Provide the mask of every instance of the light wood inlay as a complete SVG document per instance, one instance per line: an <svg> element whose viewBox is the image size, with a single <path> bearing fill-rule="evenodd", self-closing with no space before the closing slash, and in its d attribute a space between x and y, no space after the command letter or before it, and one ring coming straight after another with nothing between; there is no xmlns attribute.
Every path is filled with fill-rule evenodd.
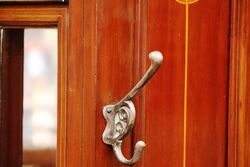
<svg viewBox="0 0 250 167"><path fill-rule="evenodd" d="M199 1L200 0L175 0L178 2L182 4L192 4Z"/></svg>

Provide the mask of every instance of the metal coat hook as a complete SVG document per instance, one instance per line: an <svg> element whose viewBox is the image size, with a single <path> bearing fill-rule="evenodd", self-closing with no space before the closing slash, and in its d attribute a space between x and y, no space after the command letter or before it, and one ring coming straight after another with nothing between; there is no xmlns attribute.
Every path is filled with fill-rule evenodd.
<svg viewBox="0 0 250 167"><path fill-rule="evenodd" d="M121 150L121 147L123 140L126 136L132 129L134 124L136 113L134 105L132 99L141 88L146 84L159 68L163 60L162 54L158 51L153 51L148 55L151 61L151 65L140 81L136 84L128 94L117 103L104 106L103 111L103 115L107 122L106 127L103 133L102 139L105 144L112 145L113 149L118 160L122 163L128 165L132 165L138 161L141 158L145 144L143 141L139 141L136 143L133 157L129 160L124 157Z"/></svg>

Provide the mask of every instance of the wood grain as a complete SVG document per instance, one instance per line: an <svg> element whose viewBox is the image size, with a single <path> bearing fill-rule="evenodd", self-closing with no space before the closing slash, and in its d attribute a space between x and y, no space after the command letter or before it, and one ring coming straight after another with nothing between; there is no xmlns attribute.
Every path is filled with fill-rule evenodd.
<svg viewBox="0 0 250 167"><path fill-rule="evenodd" d="M69 45L68 60L67 64L69 68L68 69L67 81L68 85L67 105L68 109L67 118L68 123L67 130L68 130L67 137L67 166L82 166L82 149L85 144L91 144L89 143L83 143L82 137L83 133L83 113L88 111L83 111L83 50L83 0L73 0L69 2L69 28L68 26L69 39L68 43Z"/></svg>
<svg viewBox="0 0 250 167"><path fill-rule="evenodd" d="M82 166L95 166L96 147L95 142L96 140L100 140L100 136L95 136L96 130L96 111L96 96L97 96L96 91L96 33L96 1L90 0L84 0L83 18L83 24L84 28L83 33L83 73L83 113L83 130L82 134L83 142L82 140L83 145L82 162Z"/></svg>
<svg viewBox="0 0 250 167"><path fill-rule="evenodd" d="M241 167L250 166L250 153L249 149L250 145L249 123L250 115L250 108L249 104L250 94L249 95L250 87L250 60L249 56L250 50L250 24L249 20L250 14L250 3L244 0L238 1L232 0L231 30L230 57L230 78L229 82L230 86L229 93L229 129L228 162L228 166L231 167L237 166Z"/></svg>
<svg viewBox="0 0 250 167"><path fill-rule="evenodd" d="M143 58L146 54L147 56L146 45L147 23L146 18L147 20L147 2L144 0L139 0L135 5L135 32L134 39L135 43L134 48L134 56L133 58L134 62L134 66L133 71L134 77L133 81L134 85L142 78L145 72L145 61ZM145 114L144 109L145 97L145 93L144 89L137 93L138 94L134 97L133 101L136 107L136 122L134 126L132 138L132 145L133 147L136 143L136 142L140 140L145 141ZM144 166L145 164L145 153L144 153L140 160L134 165L136 166Z"/></svg>
<svg viewBox="0 0 250 167"><path fill-rule="evenodd" d="M123 166L117 161L115 156L111 147L103 144L101 137L106 124L102 114L102 110L105 105L114 103L118 101L131 89L133 81L133 70L134 28L134 1L130 0L126 1L113 0L111 4L109 0L97 0L96 27L96 97L96 147L96 162L95 166L105 166L109 167L114 166ZM130 159L131 155L130 150L131 145L130 140L131 136L127 136L124 144L123 142L123 151L126 157Z"/></svg>
<svg viewBox="0 0 250 167"><path fill-rule="evenodd" d="M25 150L23 153L23 164L40 164L38 165L44 167L48 167L55 166L56 165L54 161L56 158L56 151L55 149L49 150L50 149L47 149L43 150Z"/></svg>
<svg viewBox="0 0 250 167"><path fill-rule="evenodd" d="M228 78L228 74L229 66L228 62L229 58L229 43L230 1L219 1L213 0L211 1L198 1L197 3L190 5L190 13L189 18L190 22L189 31L189 53L188 104L188 111L187 132L188 136L187 141L187 166L205 166L209 167L214 166L225 166L227 157L227 132Z"/></svg>
<svg viewBox="0 0 250 167"><path fill-rule="evenodd" d="M229 17L229 1L220 2L216 1L202 1L189 6L189 50L188 54L189 58L188 63L189 69L188 73L187 130L187 157L185 166L222 166L226 165L227 137L227 111L228 69ZM160 166L183 166L183 118L184 74L185 28L185 6L175 2L152 1L148 1L147 20L147 50L161 50L165 56L163 65L158 73L146 87L145 102L146 127L145 132L147 147L145 154L145 164L151 166L155 165Z"/></svg>
<svg viewBox="0 0 250 167"><path fill-rule="evenodd" d="M184 84L184 73L185 31L185 11L182 4L181 5L175 1L156 0L147 0L147 19L146 50L146 54L141 56L142 62L147 62L145 68L149 66L148 53L153 50L158 50L163 53L164 59L160 69L144 88L145 94L144 110L145 114L145 141L147 145L145 151L145 166L182 166L183 144L183 106Z"/></svg>
<svg viewBox="0 0 250 167"><path fill-rule="evenodd" d="M96 0L70 0L68 5L44 5L1 5L0 10L0 24L10 28L37 27L50 27L57 26L59 31L59 99L59 130L57 160L57 166L63 167L68 166L78 167L85 166L101 166L105 167L122 166L117 160L111 147L103 144L101 137L106 123L102 115L102 106L119 101L141 77L149 65L148 53L153 50L160 50L164 56L164 61L158 72L140 93L134 99L137 112L135 127L132 135L127 136L124 145L124 153L128 159L132 156L135 143L142 138L147 144L143 158L134 166L169 166L208 167L215 166L244 167L250 165L250 137L249 133L250 105L250 67L249 48L250 30L249 20L250 3L245 0L232 0L231 9L229 0L225 1L199 1L189 6L188 90L187 95L187 151L186 164L183 164L183 153L184 101L185 30L185 6L175 1L157 0L120 1ZM230 13L231 11L231 31L230 35Z"/></svg>

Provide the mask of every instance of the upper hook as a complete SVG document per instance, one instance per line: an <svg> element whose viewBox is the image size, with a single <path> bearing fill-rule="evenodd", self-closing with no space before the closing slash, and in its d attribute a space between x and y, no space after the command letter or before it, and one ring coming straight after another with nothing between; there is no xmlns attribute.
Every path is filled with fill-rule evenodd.
<svg viewBox="0 0 250 167"><path fill-rule="evenodd" d="M131 100L142 87L148 82L158 69L162 63L163 61L163 56L161 52L157 51L153 51L149 53L149 58L151 62L151 64L149 68L146 72L142 78L129 92L126 96L122 98L119 102L115 104L115 108L119 108L120 106L124 101Z"/></svg>

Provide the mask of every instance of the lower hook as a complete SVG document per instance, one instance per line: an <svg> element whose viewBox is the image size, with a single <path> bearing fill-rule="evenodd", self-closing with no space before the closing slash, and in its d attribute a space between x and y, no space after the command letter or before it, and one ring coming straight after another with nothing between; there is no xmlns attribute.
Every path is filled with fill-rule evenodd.
<svg viewBox="0 0 250 167"><path fill-rule="evenodd" d="M127 165L132 165L136 163L142 156L145 145L146 144L142 141L138 141L135 146L134 154L132 158L130 160L126 159L122 153L121 149L122 141L119 141L117 142L112 145L113 147L113 149L118 160L120 162Z"/></svg>

